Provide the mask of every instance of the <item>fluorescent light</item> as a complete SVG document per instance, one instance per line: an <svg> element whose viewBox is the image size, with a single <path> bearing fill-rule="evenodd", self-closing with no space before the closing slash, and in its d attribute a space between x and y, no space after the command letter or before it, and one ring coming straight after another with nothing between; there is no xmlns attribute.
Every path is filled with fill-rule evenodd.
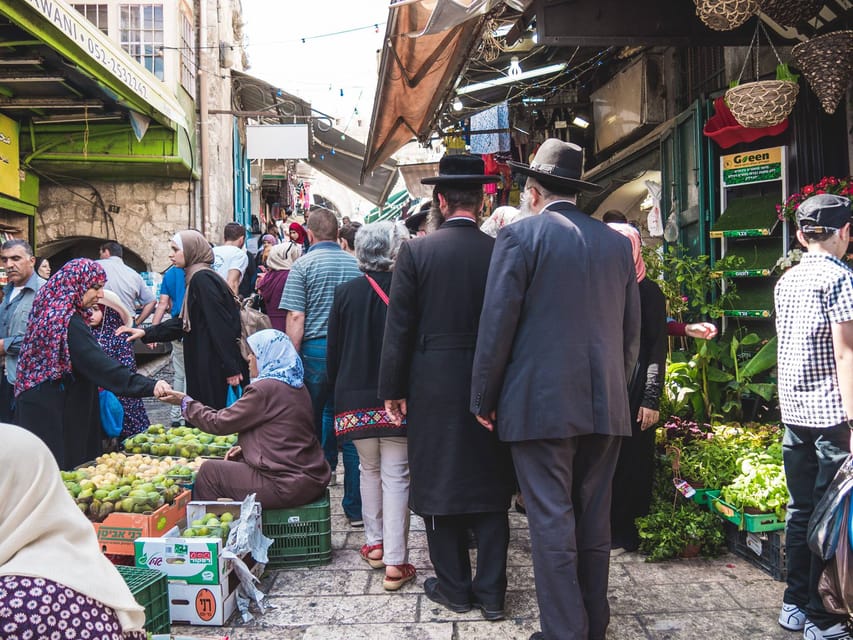
<svg viewBox="0 0 853 640"><path fill-rule="evenodd" d="M590 126L590 122L584 118L580 116L575 116L573 119L572 124L583 129L585 129Z"/></svg>
<svg viewBox="0 0 853 640"><path fill-rule="evenodd" d="M568 63L564 62L522 72L515 76L502 76L489 80L473 84L457 89L457 95L464 95L485 89L521 81L545 75L561 72L567 68Z"/></svg>

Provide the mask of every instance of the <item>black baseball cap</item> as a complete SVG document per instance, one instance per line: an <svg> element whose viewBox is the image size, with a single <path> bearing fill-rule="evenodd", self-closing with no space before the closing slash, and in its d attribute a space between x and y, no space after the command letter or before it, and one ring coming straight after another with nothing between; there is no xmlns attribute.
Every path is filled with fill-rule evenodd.
<svg viewBox="0 0 853 640"><path fill-rule="evenodd" d="M797 223L803 232L820 233L828 231L836 231L848 223L853 222L853 212L851 212L851 201L847 197L831 194L820 194L811 197L801 203L797 209L796 214Z"/></svg>

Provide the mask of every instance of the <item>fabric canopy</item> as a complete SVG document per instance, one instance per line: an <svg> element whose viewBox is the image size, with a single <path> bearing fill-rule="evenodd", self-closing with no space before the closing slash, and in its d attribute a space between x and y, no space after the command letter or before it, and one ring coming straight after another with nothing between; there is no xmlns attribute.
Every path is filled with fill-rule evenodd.
<svg viewBox="0 0 853 640"><path fill-rule="evenodd" d="M426 30L433 15L432 3L413 2L390 7L372 118L362 172L362 177L370 174L414 137L425 142L435 127L435 118L441 104L448 96L453 84L467 62L472 49L479 41L485 18L479 15L441 32L412 37Z"/></svg>

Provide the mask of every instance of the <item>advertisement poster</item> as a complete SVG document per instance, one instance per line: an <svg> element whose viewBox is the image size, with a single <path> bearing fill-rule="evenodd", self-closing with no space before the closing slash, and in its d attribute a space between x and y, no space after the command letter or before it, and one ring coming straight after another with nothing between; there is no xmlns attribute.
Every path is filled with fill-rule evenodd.
<svg viewBox="0 0 853 640"><path fill-rule="evenodd" d="M21 180L19 172L19 155L18 122L0 114L0 193L11 197L20 198L20 186Z"/></svg>

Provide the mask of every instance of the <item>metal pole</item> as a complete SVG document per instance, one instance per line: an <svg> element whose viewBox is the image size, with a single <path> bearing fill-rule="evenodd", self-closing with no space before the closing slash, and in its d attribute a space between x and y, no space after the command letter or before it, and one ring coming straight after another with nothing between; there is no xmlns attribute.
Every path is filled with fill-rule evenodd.
<svg viewBox="0 0 853 640"><path fill-rule="evenodd" d="M200 147L201 165L201 216L199 228L203 235L207 236L207 225L210 218L211 201L210 186L211 182L210 177L209 151L210 147L208 99L208 81L205 66L210 61L203 61L202 57L209 40L207 29L207 0L200 0L199 29L199 48L197 58L199 62L198 71Z"/></svg>

